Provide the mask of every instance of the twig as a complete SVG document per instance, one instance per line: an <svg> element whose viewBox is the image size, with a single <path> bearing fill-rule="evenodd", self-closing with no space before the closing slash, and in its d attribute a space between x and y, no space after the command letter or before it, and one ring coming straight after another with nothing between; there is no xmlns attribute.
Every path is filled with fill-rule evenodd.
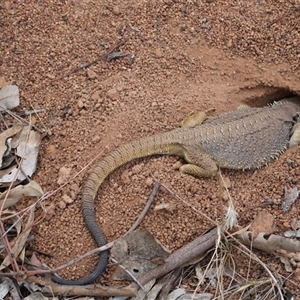
<svg viewBox="0 0 300 300"><path fill-rule="evenodd" d="M266 27L269 28L276 23L284 18L290 14L294 13L299 10L300 10L300 5L299 7L295 7L290 11L285 13L281 16L274 20L268 24L267 25Z"/></svg>
<svg viewBox="0 0 300 300"><path fill-rule="evenodd" d="M53 296L53 295L76 296L106 297L113 296L122 296L133 297L137 295L137 289L134 287L109 287L96 284L95 285L79 286L65 286L54 283L49 280L44 280L38 277L31 276L27 278L27 282L31 283L35 283L43 287L40 292L44 295L49 295Z"/></svg>
<svg viewBox="0 0 300 300"><path fill-rule="evenodd" d="M242 241L238 239L233 235L228 232L226 232L226 234L235 240L239 245L237 246L233 243L232 242L233 247L237 248L237 249L245 254L249 255L250 257L261 265L269 275L272 280L277 288L279 294L282 300L284 299L281 287L271 271L266 264L261 261L258 256L257 256L241 242Z"/></svg>
<svg viewBox="0 0 300 300"><path fill-rule="evenodd" d="M8 128L8 126L3 116L2 111L0 111L1 117L3 123L6 128L7 130Z"/></svg>
<svg viewBox="0 0 300 300"><path fill-rule="evenodd" d="M46 112L46 109L34 109L32 110L23 110L19 112L21 117L31 115L33 114L44 113Z"/></svg>
<svg viewBox="0 0 300 300"><path fill-rule="evenodd" d="M143 210L136 221L132 226L124 235L124 236L134 231L138 226L141 222L145 216L151 205L154 199L161 184L160 182L156 181L154 185L153 189L151 193Z"/></svg>
<svg viewBox="0 0 300 300"><path fill-rule="evenodd" d="M139 283L138 279L126 268L123 265L119 264L117 260L116 261L113 257L109 258L122 269L128 274L139 287L140 288L144 291L145 291L143 286Z"/></svg>
<svg viewBox="0 0 300 300"><path fill-rule="evenodd" d="M163 287L158 297L158 300L162 300L167 299L168 296L171 290L174 286L177 281L178 283L178 280L182 273L182 268L180 267L175 269L174 270L174 271L168 275L168 277L161 280L165 280L163 282Z"/></svg>
<svg viewBox="0 0 300 300"><path fill-rule="evenodd" d="M187 263L195 258L204 254L208 250L215 245L216 241L218 237L218 227L214 227L203 235L197 238L182 248L181 248L173 253L165 260L165 264L159 266L149 271L143 275L139 278L139 282L144 285L151 280L155 278L158 278L179 267ZM130 286L137 286L133 282Z"/></svg>
<svg viewBox="0 0 300 300"><path fill-rule="evenodd" d="M41 133L44 133L44 131L43 131L36 126L30 123L30 122L18 115L9 110L5 110L6 113L10 115L14 118L20 122L23 122L30 126Z"/></svg>
<svg viewBox="0 0 300 300"><path fill-rule="evenodd" d="M108 52L102 55L96 59L90 62L76 68L70 71L70 72L63 76L64 77L70 76L72 74L77 72L81 70L89 67L97 63L102 60L107 58L110 54L117 50L117 49L125 44L131 37L130 36L123 39L119 42L110 48Z"/></svg>
<svg viewBox="0 0 300 300"><path fill-rule="evenodd" d="M172 195L177 199L179 200L189 207L197 213L209 220L213 224L217 226L218 225L217 222L212 219L208 216L202 212L186 201L175 193L169 188L164 184L162 182L161 185L162 186ZM152 176L155 181L159 181L153 176Z"/></svg>

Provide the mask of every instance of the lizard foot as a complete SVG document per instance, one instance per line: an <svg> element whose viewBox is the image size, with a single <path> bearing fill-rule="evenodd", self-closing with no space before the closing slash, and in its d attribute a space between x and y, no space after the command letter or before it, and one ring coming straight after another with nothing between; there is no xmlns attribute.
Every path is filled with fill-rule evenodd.
<svg viewBox="0 0 300 300"><path fill-rule="evenodd" d="M292 131L292 135L290 139L288 147L291 148L296 146L300 144L300 123L296 123L293 127Z"/></svg>

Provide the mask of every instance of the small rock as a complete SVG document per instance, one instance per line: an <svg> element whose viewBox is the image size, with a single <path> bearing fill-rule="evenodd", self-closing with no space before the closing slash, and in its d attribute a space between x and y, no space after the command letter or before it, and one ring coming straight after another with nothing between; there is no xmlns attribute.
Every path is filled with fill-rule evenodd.
<svg viewBox="0 0 300 300"><path fill-rule="evenodd" d="M88 69L87 71L87 75L90 79L94 79L98 76L97 73L96 73L92 70Z"/></svg>
<svg viewBox="0 0 300 300"><path fill-rule="evenodd" d="M114 6L112 10L113 14L118 15L120 15L121 12L119 6L115 5L117 6Z"/></svg>
<svg viewBox="0 0 300 300"><path fill-rule="evenodd" d="M79 187L78 184L74 183L73 182L70 186L70 189L75 192L78 192L79 191Z"/></svg>
<svg viewBox="0 0 300 300"><path fill-rule="evenodd" d="M45 207L46 219L49 220L55 215L55 207L54 203L51 203L49 206Z"/></svg>
<svg viewBox="0 0 300 300"><path fill-rule="evenodd" d="M46 149L46 154L47 156L51 156L51 157L55 155L57 153L57 149L56 149L55 145L49 145Z"/></svg>
<svg viewBox="0 0 300 300"><path fill-rule="evenodd" d="M75 191L70 191L70 195L73 200L76 200L77 196L77 193L73 192Z"/></svg>
<svg viewBox="0 0 300 300"><path fill-rule="evenodd" d="M174 166L172 166L174 170L178 170L182 165L181 161L177 161L177 162L172 165Z"/></svg>
<svg viewBox="0 0 300 300"><path fill-rule="evenodd" d="M161 58L163 54L161 50L162 49L157 48L154 53L154 54L157 58Z"/></svg>
<svg viewBox="0 0 300 300"><path fill-rule="evenodd" d="M65 203L69 204L74 202L74 200L70 197L68 195L64 194L62 197L62 199Z"/></svg>
<svg viewBox="0 0 300 300"><path fill-rule="evenodd" d="M51 74L48 74L46 75L49 79L54 80L55 79L55 75Z"/></svg>
<svg viewBox="0 0 300 300"><path fill-rule="evenodd" d="M218 196L224 201L228 201L229 197L228 198L228 194L226 190L225 190Z"/></svg>
<svg viewBox="0 0 300 300"><path fill-rule="evenodd" d="M229 178L229 177L226 176L226 178L224 175L223 180L221 180L221 185L227 187L227 189L230 189L232 186L232 184Z"/></svg>
<svg viewBox="0 0 300 300"><path fill-rule="evenodd" d="M120 100L120 96L116 89L111 89L107 91L107 96L112 100L116 101Z"/></svg>
<svg viewBox="0 0 300 300"><path fill-rule="evenodd" d="M143 164L137 164L139 165L135 165L132 169L132 174L138 174L142 171L143 167Z"/></svg>
<svg viewBox="0 0 300 300"><path fill-rule="evenodd" d="M123 183L125 184L129 184L130 182L130 174L128 170L126 170L122 173L121 178Z"/></svg>
<svg viewBox="0 0 300 300"><path fill-rule="evenodd" d="M84 103L83 103L82 99L79 99L77 102L78 108L81 109L84 107Z"/></svg>
<svg viewBox="0 0 300 300"><path fill-rule="evenodd" d="M145 180L145 184L148 186L153 186L153 179L150 177L149 177Z"/></svg>
<svg viewBox="0 0 300 300"><path fill-rule="evenodd" d="M99 142L101 139L99 135L97 135L92 138L92 143L94 143L94 144Z"/></svg>
<svg viewBox="0 0 300 300"><path fill-rule="evenodd" d="M62 166L59 170L57 183L60 185L68 181L69 180L72 168L63 167Z"/></svg>
<svg viewBox="0 0 300 300"><path fill-rule="evenodd" d="M59 200L58 207L61 209L65 209L66 207L66 201L65 203L62 199L60 202Z"/></svg>
<svg viewBox="0 0 300 300"><path fill-rule="evenodd" d="M155 101L154 100L151 104L152 107L156 107L157 106L157 102Z"/></svg>
<svg viewBox="0 0 300 300"><path fill-rule="evenodd" d="M99 101L100 97L101 91L97 90L99 91L96 91L92 94L91 99L95 101Z"/></svg>

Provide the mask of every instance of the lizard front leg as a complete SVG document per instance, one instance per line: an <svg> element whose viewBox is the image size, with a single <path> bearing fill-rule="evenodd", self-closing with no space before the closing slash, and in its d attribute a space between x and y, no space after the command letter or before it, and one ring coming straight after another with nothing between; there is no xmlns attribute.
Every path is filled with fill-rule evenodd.
<svg viewBox="0 0 300 300"><path fill-rule="evenodd" d="M181 127L186 128L192 128L203 123L208 117L207 114L208 113L215 110L216 109L212 108L205 111L201 111L197 112L196 113L192 111L188 116L183 119L181 123Z"/></svg>
<svg viewBox="0 0 300 300"><path fill-rule="evenodd" d="M200 149L190 146L185 146L183 151L183 155L184 159L188 162L188 164L182 165L179 169L181 173L188 174L197 177L209 177L213 176L217 173L218 169L216 162L212 159L210 157L204 150Z"/></svg>

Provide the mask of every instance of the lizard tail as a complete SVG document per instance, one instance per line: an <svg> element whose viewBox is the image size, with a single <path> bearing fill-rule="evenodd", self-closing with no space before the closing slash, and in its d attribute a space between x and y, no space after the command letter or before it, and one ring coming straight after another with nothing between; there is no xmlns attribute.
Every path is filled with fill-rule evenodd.
<svg viewBox="0 0 300 300"><path fill-rule="evenodd" d="M99 248L107 243L104 235L98 224L94 208L94 200L101 184L110 173L122 165L134 159L156 154L162 154L177 155L181 156L180 148L174 144L177 139L177 132L181 130L179 129L163 134L155 135L140 139L121 146L109 154L97 164L88 177L84 186L82 194L82 212L84 219L86 225L96 242ZM107 250L100 253L100 257L96 266L92 273L82 279L76 280L66 280L52 274L52 280L57 283L65 285L85 285L95 281L106 268L108 257L108 250Z"/></svg>

